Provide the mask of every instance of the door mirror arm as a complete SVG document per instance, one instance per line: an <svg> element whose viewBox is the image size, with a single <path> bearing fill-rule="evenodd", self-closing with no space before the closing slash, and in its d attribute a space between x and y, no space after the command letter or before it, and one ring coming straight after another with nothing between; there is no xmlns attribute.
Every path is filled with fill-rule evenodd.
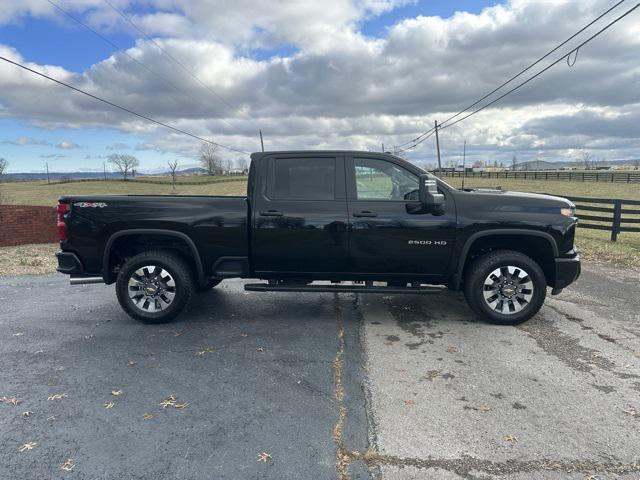
<svg viewBox="0 0 640 480"><path fill-rule="evenodd" d="M446 201L444 195L438 192L437 182L428 175L424 174L419 176L419 199L424 207L434 213L440 211Z"/></svg>

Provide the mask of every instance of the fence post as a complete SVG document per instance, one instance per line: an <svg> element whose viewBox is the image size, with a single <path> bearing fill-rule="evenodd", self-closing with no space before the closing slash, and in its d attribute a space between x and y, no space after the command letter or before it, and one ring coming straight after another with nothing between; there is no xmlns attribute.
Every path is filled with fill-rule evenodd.
<svg viewBox="0 0 640 480"><path fill-rule="evenodd" d="M612 243L617 241L617 236L619 232L621 223L621 213L622 201L617 198L614 202L614 214L612 227L611 238Z"/></svg>

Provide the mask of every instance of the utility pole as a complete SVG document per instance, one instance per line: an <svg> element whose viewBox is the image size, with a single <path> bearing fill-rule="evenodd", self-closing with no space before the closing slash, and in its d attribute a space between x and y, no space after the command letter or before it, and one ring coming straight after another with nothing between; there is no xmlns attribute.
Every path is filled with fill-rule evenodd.
<svg viewBox="0 0 640 480"><path fill-rule="evenodd" d="M382 151L382 153L385 153L384 143L381 143Z"/></svg>
<svg viewBox="0 0 640 480"><path fill-rule="evenodd" d="M103 162L104 181L108 180L107 179L106 168L106 162Z"/></svg>
<svg viewBox="0 0 640 480"><path fill-rule="evenodd" d="M47 178L47 183L50 184L49 170L48 166L48 162L45 162Z"/></svg>
<svg viewBox="0 0 640 480"><path fill-rule="evenodd" d="M461 189L464 190L464 186L466 175L466 140L464 141L463 150L463 174L462 185Z"/></svg>
<svg viewBox="0 0 640 480"><path fill-rule="evenodd" d="M261 129L260 128L259 133L260 139L262 151L262 152L266 151L264 149L263 137Z"/></svg>
<svg viewBox="0 0 640 480"><path fill-rule="evenodd" d="M438 168L438 172L441 173L441 158L440 153L439 136L438 132L439 128L437 120L435 120L435 126L436 144L437 148Z"/></svg>

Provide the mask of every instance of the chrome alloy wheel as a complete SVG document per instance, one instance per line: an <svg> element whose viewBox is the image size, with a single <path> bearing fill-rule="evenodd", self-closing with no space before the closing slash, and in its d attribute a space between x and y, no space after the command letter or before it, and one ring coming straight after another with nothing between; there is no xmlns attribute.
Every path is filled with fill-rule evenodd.
<svg viewBox="0 0 640 480"><path fill-rule="evenodd" d="M494 270L487 277L484 282L483 291L483 296L489 308L499 313L507 315L517 313L523 310L532 301L534 289L532 279L526 271L521 268L513 266L505 266Z"/></svg>
<svg viewBox="0 0 640 480"><path fill-rule="evenodd" d="M131 276L128 283L128 290L129 296L137 308L145 312L152 313L163 310L170 306L174 299L176 294L176 284L171 274L161 267L152 265L142 267L135 271Z"/></svg>

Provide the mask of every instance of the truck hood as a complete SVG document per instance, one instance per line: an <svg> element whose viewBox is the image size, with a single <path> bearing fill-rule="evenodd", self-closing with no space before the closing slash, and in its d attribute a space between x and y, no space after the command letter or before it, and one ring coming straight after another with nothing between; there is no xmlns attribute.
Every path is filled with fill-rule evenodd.
<svg viewBox="0 0 640 480"><path fill-rule="evenodd" d="M515 203L520 204L527 203L535 205L556 206L562 208L573 208L576 206L569 200L562 197L544 194L512 191L506 191L494 189L486 189L480 188L478 189L469 189L464 191L468 194L494 198L495 199L502 198L505 204Z"/></svg>

